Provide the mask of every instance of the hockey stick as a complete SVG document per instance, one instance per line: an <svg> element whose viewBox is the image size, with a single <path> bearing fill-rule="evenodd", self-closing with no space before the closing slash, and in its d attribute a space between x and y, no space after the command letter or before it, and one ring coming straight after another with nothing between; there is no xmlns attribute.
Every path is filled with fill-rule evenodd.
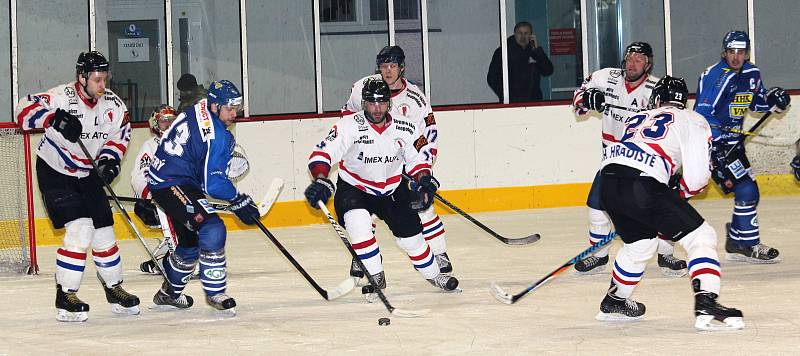
<svg viewBox="0 0 800 356"><path fill-rule="evenodd" d="M273 180L267 192L257 204L260 217L265 216L269 211L275 202L283 186L283 180L277 176ZM218 212L233 214L229 207L230 204L222 202L209 202L209 205ZM118 197L119 201L128 202L149 201L149 199L145 199L130 197ZM107 199L113 200L112 196Z"/></svg>
<svg viewBox="0 0 800 356"><path fill-rule="evenodd" d="M499 234L476 219L471 216L467 213L450 202L437 193L434 193L435 198L466 219L476 225L489 234L504 244L513 245L527 245L539 241L541 237L540 235L535 233L521 238L507 238ZM407 180L411 181L413 179L407 174L403 172L403 177Z"/></svg>
<svg viewBox="0 0 800 356"><path fill-rule="evenodd" d="M588 248L541 279L535 282L517 294L511 295L506 292L495 283L493 282L490 289L496 299L505 304L513 304L526 295L537 289L542 285L558 275L571 266L575 264L598 249L604 246L610 242L617 236L616 232L608 235L594 245Z"/></svg>
<svg viewBox="0 0 800 356"><path fill-rule="evenodd" d="M639 109L626 107L620 106L613 104L605 103L605 108L612 108L619 109L631 112L637 113L642 111L644 110Z"/></svg>
<svg viewBox="0 0 800 356"><path fill-rule="evenodd" d="M740 129L728 128L716 125L709 126L713 129L717 129L726 132L739 134L747 136L758 136L768 138L774 138L774 136L769 136L760 134L750 131L745 131Z"/></svg>
<svg viewBox="0 0 800 356"><path fill-rule="evenodd" d="M151 250L133 222L130 216L123 206L121 202L111 187L109 183L102 178L99 168L93 157L88 150L80 138L78 138L77 142L87 159L91 164L93 169L98 176L98 180L102 181L107 192L113 199L117 207L123 215L128 225L144 248L153 263L158 270L168 283L169 281L163 272L156 258L151 251Z"/></svg>
<svg viewBox="0 0 800 356"><path fill-rule="evenodd" d="M396 308L392 306L372 276L359 258L343 231L340 225L338 224L322 201L318 201L317 204L329 221L331 225L353 258L357 263L370 283L386 308L391 314L400 317L414 318L426 315L429 311L428 309L418 310L405 310ZM354 277L350 279L355 283Z"/></svg>
<svg viewBox="0 0 800 356"><path fill-rule="evenodd" d="M769 111L763 115L747 132L755 133L759 126L761 125L771 116L772 112ZM739 145L743 145L747 137L746 134L743 138L738 141L726 152L725 157L726 159Z"/></svg>
<svg viewBox="0 0 800 356"><path fill-rule="evenodd" d="M343 281L333 289L329 291L322 288L305 270L266 227L259 220L255 220L257 225L268 238L280 251L300 273L323 298L329 301L337 298L350 292L355 286L355 281L353 278L349 277Z"/></svg>

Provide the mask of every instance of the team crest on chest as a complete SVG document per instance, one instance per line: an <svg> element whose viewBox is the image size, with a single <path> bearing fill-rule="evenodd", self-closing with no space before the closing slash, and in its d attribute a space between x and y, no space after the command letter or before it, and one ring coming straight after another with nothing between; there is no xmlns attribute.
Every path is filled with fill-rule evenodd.
<svg viewBox="0 0 800 356"><path fill-rule="evenodd" d="M408 105L404 103L398 106L398 111L404 116L408 116L410 109L409 105Z"/></svg>

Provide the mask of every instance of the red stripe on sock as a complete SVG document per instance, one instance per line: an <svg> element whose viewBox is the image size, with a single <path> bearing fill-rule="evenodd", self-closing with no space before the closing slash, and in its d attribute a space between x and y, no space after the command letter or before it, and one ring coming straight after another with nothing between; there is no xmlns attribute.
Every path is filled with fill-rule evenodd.
<svg viewBox="0 0 800 356"><path fill-rule="evenodd" d="M438 215L433 219L431 220L426 223L422 223L423 227L427 227L434 224L435 223L439 222L439 218Z"/></svg>
<svg viewBox="0 0 800 356"><path fill-rule="evenodd" d="M87 254L86 253L82 253L70 251L60 248L57 253L63 256L75 259L85 260L87 256Z"/></svg>
<svg viewBox="0 0 800 356"><path fill-rule="evenodd" d="M440 230L434 234L429 236L426 236L425 239L427 241L431 240L437 237L445 232L443 228L442 230Z"/></svg>
<svg viewBox="0 0 800 356"><path fill-rule="evenodd" d="M426 246L426 250L421 254L417 256L413 256L409 255L409 258L413 261L419 261L427 258L430 254L430 248Z"/></svg>
<svg viewBox="0 0 800 356"><path fill-rule="evenodd" d="M118 248L116 244L115 245L110 248L110 249L103 251L99 251L93 250L92 252L93 256L98 257L109 257L117 253L118 253Z"/></svg>
<svg viewBox="0 0 800 356"><path fill-rule="evenodd" d="M352 247L355 249L363 249L372 245L376 243L376 240L374 236L370 239L359 243L353 244L352 243Z"/></svg>
<svg viewBox="0 0 800 356"><path fill-rule="evenodd" d="M715 275L719 277L721 276L719 271L715 269L709 268L702 268L704 269L699 269L692 272L691 275L690 279L694 279L697 276L703 274L710 274Z"/></svg>
<svg viewBox="0 0 800 356"><path fill-rule="evenodd" d="M635 285L639 282L637 281L628 281L621 279L613 270L612 275L613 279L618 282L625 285Z"/></svg>

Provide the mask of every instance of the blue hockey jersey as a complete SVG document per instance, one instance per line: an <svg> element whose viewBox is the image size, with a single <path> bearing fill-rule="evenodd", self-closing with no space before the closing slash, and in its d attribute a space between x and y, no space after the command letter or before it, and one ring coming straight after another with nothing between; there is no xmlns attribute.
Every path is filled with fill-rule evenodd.
<svg viewBox="0 0 800 356"><path fill-rule="evenodd" d="M205 98L179 115L170 127L163 135L147 174L150 190L163 189L172 186L190 184L198 187L212 198L231 201L239 194L226 174L228 164L235 145L235 140L222 121L208 109Z"/></svg>
<svg viewBox="0 0 800 356"><path fill-rule="evenodd" d="M740 134L727 132L719 128L736 129L742 130L743 118L746 114L748 109L757 112L766 112L769 108L766 101L766 91L762 82L759 69L748 61L744 63L740 72L731 69L723 57L717 64L707 68L700 76L694 110L704 116L711 126L714 140L737 140Z"/></svg>

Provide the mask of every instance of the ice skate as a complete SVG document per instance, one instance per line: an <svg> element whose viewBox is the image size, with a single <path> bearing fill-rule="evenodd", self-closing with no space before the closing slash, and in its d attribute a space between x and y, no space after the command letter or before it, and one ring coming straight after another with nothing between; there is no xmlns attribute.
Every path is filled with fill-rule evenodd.
<svg viewBox="0 0 800 356"><path fill-rule="evenodd" d="M57 310L56 320L63 322L85 322L88 318L89 305L78 298L75 292L63 292L61 285L57 284L57 289L55 302L55 306Z"/></svg>
<svg viewBox="0 0 800 356"><path fill-rule="evenodd" d="M730 237L730 231L731 227L730 223L726 223L726 242L725 246L726 254L726 260L731 261L744 262L754 264L772 264L780 262L779 251L776 249L760 243L753 246L742 246Z"/></svg>
<svg viewBox="0 0 800 356"><path fill-rule="evenodd" d="M434 256L438 265L439 265L440 271L440 272L444 274L449 275L452 273L452 265L446 252L445 253L439 254L438 254Z"/></svg>
<svg viewBox="0 0 800 356"><path fill-rule="evenodd" d="M106 287L104 283L103 286L107 300L111 305L112 313L126 315L138 315L140 311L139 307L140 301L138 297L125 291L119 284L111 288Z"/></svg>
<svg viewBox="0 0 800 356"><path fill-rule="evenodd" d="M375 285L369 284L362 287L362 295L363 293L367 302L372 303L378 300L379 296L375 290ZM371 276L372 278L379 287L382 292L386 289L386 282L385 275L383 271Z"/></svg>
<svg viewBox="0 0 800 356"><path fill-rule="evenodd" d="M609 256L599 257L592 255L577 262L574 266L577 274L581 275L585 275L598 274L604 272L609 260Z"/></svg>
<svg viewBox="0 0 800 356"><path fill-rule="evenodd" d="M671 254L658 254L658 259L657 261L663 275L670 277L682 277L688 273L686 261L676 258Z"/></svg>
<svg viewBox="0 0 800 356"><path fill-rule="evenodd" d="M153 298L154 305L151 309L169 310L172 309L189 309L193 304L193 297L183 294L176 298L171 297L172 290L168 282L164 280L162 286Z"/></svg>
<svg viewBox="0 0 800 356"><path fill-rule="evenodd" d="M235 309L236 304L235 299L231 297L224 293L220 293L210 296L206 296L206 300L207 304L214 308L218 310L223 311L231 315L231 316L235 315Z"/></svg>
<svg viewBox="0 0 800 356"><path fill-rule="evenodd" d="M622 298L615 295L617 289L616 285L612 282L611 286L603 300L601 301L600 310L594 319L601 321L631 321L643 319L646 309L645 305L628 298Z"/></svg>
<svg viewBox="0 0 800 356"><path fill-rule="evenodd" d="M150 260L141 263L140 266L140 271L146 273L150 274L157 275L161 274L159 269L157 269L154 262Z"/></svg>
<svg viewBox="0 0 800 356"><path fill-rule="evenodd" d="M353 258L351 262L351 265L349 275L353 278L357 285L361 284L365 275L363 271L355 258Z"/></svg>
<svg viewBox="0 0 800 356"><path fill-rule="evenodd" d="M458 279L447 274L441 273L432 279L428 279L428 282L446 292L459 292L463 291L458 287L459 282Z"/></svg>
<svg viewBox="0 0 800 356"><path fill-rule="evenodd" d="M695 292L695 315L696 317L695 328L705 331L736 330L744 328L743 314L740 310L733 308L728 308L721 305L717 302L718 295L714 293L705 291L699 290L699 281L694 280L693 285Z"/></svg>

